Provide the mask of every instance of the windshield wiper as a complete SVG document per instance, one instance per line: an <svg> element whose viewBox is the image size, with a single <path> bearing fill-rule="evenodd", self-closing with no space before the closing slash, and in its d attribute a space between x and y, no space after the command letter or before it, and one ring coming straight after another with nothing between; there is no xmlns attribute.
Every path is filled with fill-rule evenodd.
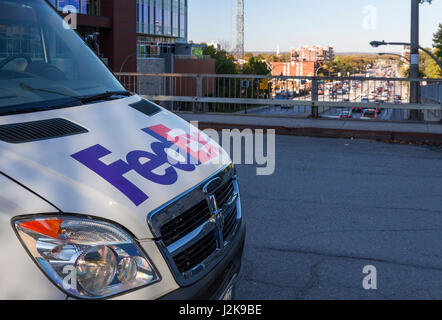
<svg viewBox="0 0 442 320"><path fill-rule="evenodd" d="M101 93L89 96L84 97L80 97L67 94L52 90L37 88L32 87L27 85L21 82L20 86L23 90L32 91L38 91L53 94L71 98L82 103L82 104L86 104L95 101L107 99L112 98L110 97L118 95L123 96L131 96L131 93L128 91L108 91Z"/></svg>
<svg viewBox="0 0 442 320"><path fill-rule="evenodd" d="M82 97L78 97L63 93L46 89L34 88L22 83L21 82L20 86L23 90L32 91L37 91L49 93L61 96L66 97L72 98L73 100L67 102L59 103L55 103L51 105L43 106L40 105L36 106L35 105L29 106L20 106L20 105L8 107L0 107L0 116L11 115L23 113L35 112L40 111L45 111L64 108L67 107L72 107L79 103L82 105L96 101L108 99L114 96L131 96L132 94L128 91L106 91L106 92L90 96Z"/></svg>
<svg viewBox="0 0 442 320"><path fill-rule="evenodd" d="M131 96L132 94L128 91L106 91L106 92L90 96L81 98L81 100L84 104L92 102L101 100L108 99L114 96Z"/></svg>

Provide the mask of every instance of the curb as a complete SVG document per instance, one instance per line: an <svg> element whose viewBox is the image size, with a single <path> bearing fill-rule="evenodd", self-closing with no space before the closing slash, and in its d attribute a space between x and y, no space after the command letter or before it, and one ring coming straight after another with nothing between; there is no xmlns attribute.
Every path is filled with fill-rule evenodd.
<svg viewBox="0 0 442 320"><path fill-rule="evenodd" d="M238 130L250 129L254 130L261 129L269 130L270 129L274 129L277 135L296 136L327 138L348 138L363 139L381 141L404 143L410 143L436 145L442 145L442 134L433 133L411 132L386 131L355 130L306 127L295 128L280 126L269 126L238 124L233 124L213 122L198 122L199 129L203 130L208 129L213 129L217 131L221 131L224 129L240 129Z"/></svg>

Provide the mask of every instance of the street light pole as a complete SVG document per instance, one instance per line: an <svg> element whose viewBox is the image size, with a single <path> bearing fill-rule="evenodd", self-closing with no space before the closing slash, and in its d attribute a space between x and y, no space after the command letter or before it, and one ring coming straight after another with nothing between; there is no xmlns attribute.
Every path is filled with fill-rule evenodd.
<svg viewBox="0 0 442 320"><path fill-rule="evenodd" d="M400 42L393 42L377 41L373 41L369 43L374 47L378 47L384 45L394 45L407 46L411 46L411 44L410 43ZM442 62L438 60L438 58L430 51L420 46L419 45L419 49L423 51L429 55L436 63L440 68L442 71Z"/></svg>
<svg viewBox="0 0 442 320"><path fill-rule="evenodd" d="M405 57L402 55L394 53L378 53L379 56L396 56L402 59L408 64L410 64L410 60Z"/></svg>
<svg viewBox="0 0 442 320"><path fill-rule="evenodd" d="M419 78L419 10L420 0L411 0L411 39L410 44L411 56L410 63L410 71L409 75L410 79L415 79ZM410 83L410 103L419 103L419 83L414 81ZM414 109L411 114L412 118L417 118L417 113Z"/></svg>

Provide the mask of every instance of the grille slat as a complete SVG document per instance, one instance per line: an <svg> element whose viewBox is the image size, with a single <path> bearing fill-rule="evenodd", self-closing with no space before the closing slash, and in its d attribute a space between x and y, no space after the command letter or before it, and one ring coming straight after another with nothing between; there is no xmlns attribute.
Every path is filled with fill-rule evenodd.
<svg viewBox="0 0 442 320"><path fill-rule="evenodd" d="M210 218L210 214L208 210L207 203L205 199L196 206L170 222L165 225L161 228L161 233L163 241L167 246L173 243L197 228Z"/></svg>
<svg viewBox="0 0 442 320"><path fill-rule="evenodd" d="M68 120L59 118L58 118L44 120L3 125L0 125L0 140L8 143L12 143L16 144L56 138L78 134L87 133L88 130Z"/></svg>
<svg viewBox="0 0 442 320"><path fill-rule="evenodd" d="M174 257L174 260L178 269L182 274L192 269L197 266L201 263L216 250L216 242L214 232L210 232L207 236L190 248L179 254L178 256Z"/></svg>
<svg viewBox="0 0 442 320"><path fill-rule="evenodd" d="M217 200L218 206L220 207L224 206L225 202L229 199L232 194L234 190L232 179L228 184L228 188L222 188L215 193L215 196Z"/></svg>
<svg viewBox="0 0 442 320"><path fill-rule="evenodd" d="M236 206L232 211L226 218L225 224L223 230L223 235L224 239L227 239L231 234L234 228L235 224L237 211Z"/></svg>

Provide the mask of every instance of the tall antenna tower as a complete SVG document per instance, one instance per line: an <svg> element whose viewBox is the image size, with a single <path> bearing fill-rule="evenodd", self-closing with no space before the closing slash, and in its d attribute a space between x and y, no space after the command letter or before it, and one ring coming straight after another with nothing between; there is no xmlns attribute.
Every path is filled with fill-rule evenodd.
<svg viewBox="0 0 442 320"><path fill-rule="evenodd" d="M237 20L236 24L237 32L237 47L236 49L238 58L243 60L244 56L244 0L236 0L237 2Z"/></svg>

